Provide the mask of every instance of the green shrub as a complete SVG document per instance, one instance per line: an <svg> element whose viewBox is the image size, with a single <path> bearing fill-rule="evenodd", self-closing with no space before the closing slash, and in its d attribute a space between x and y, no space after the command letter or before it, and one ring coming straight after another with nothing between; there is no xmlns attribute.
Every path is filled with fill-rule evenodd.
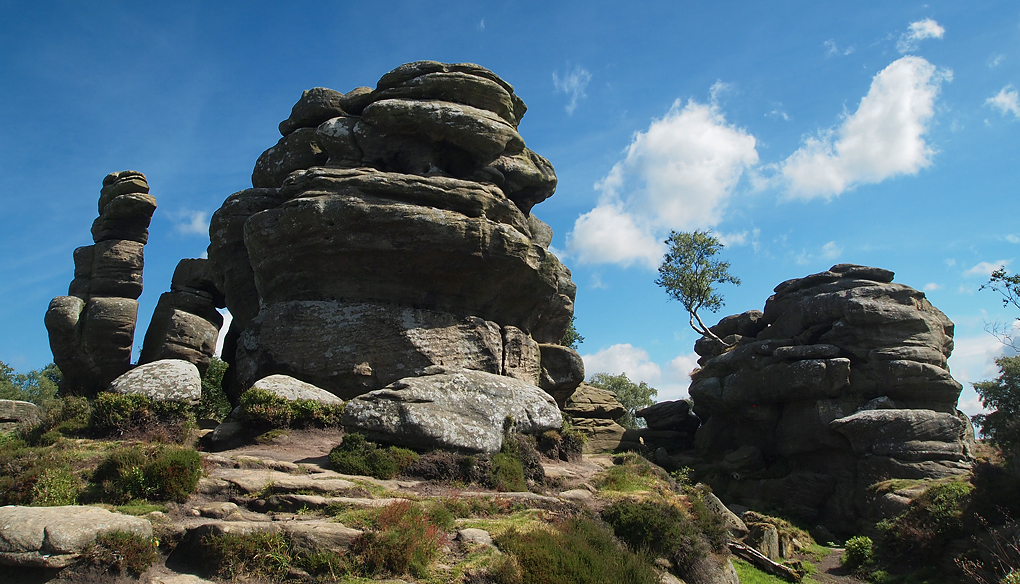
<svg viewBox="0 0 1020 584"><path fill-rule="evenodd" d="M219 421L225 419L232 409L230 401L222 387L223 378L228 367L227 363L218 358L213 357L208 368L202 378L201 383L201 395L200 402L194 409L196 416L213 419Z"/></svg>
<svg viewBox="0 0 1020 584"><path fill-rule="evenodd" d="M133 438L142 440L180 443L184 441L194 424L194 416L187 404L175 401L156 401L146 396L138 394L119 394L104 392L99 394L92 404L88 426L90 434L97 437Z"/></svg>
<svg viewBox="0 0 1020 584"><path fill-rule="evenodd" d="M842 565L850 569L856 569L872 561L873 555L873 542L868 536L855 536L846 541L845 547L845 551L840 561Z"/></svg>
<svg viewBox="0 0 1020 584"><path fill-rule="evenodd" d="M468 484L482 480L478 459L474 456L460 454L440 450L436 450L422 455L404 470L407 475L428 480L461 483Z"/></svg>
<svg viewBox="0 0 1020 584"><path fill-rule="evenodd" d="M382 448L373 443L367 441L364 435L357 433L345 433L341 444L330 450L329 457L331 467L338 472L345 474L371 476L381 479L391 479L413 463L417 458L417 454L407 449L394 447Z"/></svg>
<svg viewBox="0 0 1020 584"><path fill-rule="evenodd" d="M1020 584L1020 570L1014 570L1009 573L999 580L999 584Z"/></svg>
<svg viewBox="0 0 1020 584"><path fill-rule="evenodd" d="M196 451L189 449L166 447L149 452L138 446L117 448L101 461L92 475L90 483L82 497L87 501L103 502L120 506L136 499L172 500L182 502L187 499L194 490L201 475L201 459Z"/></svg>
<svg viewBox="0 0 1020 584"><path fill-rule="evenodd" d="M288 400L268 391L260 389L250 389L241 395L240 402L241 411L240 416L257 434L272 429L284 428L329 427L340 427L344 404L328 404L308 399Z"/></svg>
<svg viewBox="0 0 1020 584"><path fill-rule="evenodd" d="M43 405L39 423L17 431L19 436L32 446L48 446L55 443L60 437L77 437L86 435L91 408L89 401L85 397L66 396L59 399L50 400Z"/></svg>
<svg viewBox="0 0 1020 584"><path fill-rule="evenodd" d="M629 584L652 584L660 581L648 559L620 547L606 527L592 520L580 518L557 524L553 530L537 529L523 534L513 527L496 537L494 542L507 556L491 570L489 576L498 584L617 584L625 582Z"/></svg>
<svg viewBox="0 0 1020 584"><path fill-rule="evenodd" d="M970 494L973 488L969 483L951 482L932 485L913 501L907 511L891 521L887 520L879 523L878 526L883 536L880 552L893 558L910 558L924 561L937 558L946 542L962 534L963 518L970 501Z"/></svg>
<svg viewBox="0 0 1020 584"><path fill-rule="evenodd" d="M48 468L40 475L33 486L32 504L42 506L59 506L76 504L78 497L84 486L80 478L68 468L62 467Z"/></svg>
<svg viewBox="0 0 1020 584"><path fill-rule="evenodd" d="M72 501L80 487L75 473L70 463L70 453L62 449L51 447L31 447L22 439L12 439L6 442L6 447L0 449L0 505L57 505L64 501Z"/></svg>
<svg viewBox="0 0 1020 584"><path fill-rule="evenodd" d="M89 562L108 571L119 573L127 572L136 578L149 569L157 560L158 556L155 542L150 538L140 536L129 532L115 531L98 535L95 543L86 555Z"/></svg>
<svg viewBox="0 0 1020 584"><path fill-rule="evenodd" d="M527 491L528 489L521 463L516 457L509 453L499 452L492 458L490 471L491 483L493 487L498 491L516 492Z"/></svg>
<svg viewBox="0 0 1020 584"><path fill-rule="evenodd" d="M353 541L350 548L358 557L361 570L369 574L376 574L385 571L400 575L408 573L417 578L426 577L430 565L440 552L445 541L445 535L440 527L433 523L424 511L407 501L399 501L391 504L381 510L377 518L378 532L365 532Z"/></svg>
<svg viewBox="0 0 1020 584"><path fill-rule="evenodd" d="M687 514L680 509L666 502L648 499L642 501L620 500L606 507L602 512L602 517L613 529L616 535L634 550L649 550L656 554L667 558L682 571L693 565L695 561L708 555L711 548L709 541Z"/></svg>
<svg viewBox="0 0 1020 584"><path fill-rule="evenodd" d="M158 452L156 456L143 467L142 471L146 494L150 498L183 502L193 493L202 474L200 456L195 450L179 448L167 448Z"/></svg>
<svg viewBox="0 0 1020 584"><path fill-rule="evenodd" d="M539 484L544 482L545 475L540 456L536 448L536 442L533 437L521 434L513 434L505 438L501 447L501 452L512 456L517 459L521 466L524 478Z"/></svg>
<svg viewBox="0 0 1020 584"><path fill-rule="evenodd" d="M198 558L216 577L232 581L243 578L266 578L276 581L283 581L295 559L291 540L281 532L271 533L256 532L248 534L211 534L202 538L197 554Z"/></svg>
<svg viewBox="0 0 1020 584"><path fill-rule="evenodd" d="M289 403L292 409L292 420L291 425L298 428L313 427L325 428L332 427L339 427L343 424L341 420L344 409L344 404L329 404L307 399L298 399Z"/></svg>

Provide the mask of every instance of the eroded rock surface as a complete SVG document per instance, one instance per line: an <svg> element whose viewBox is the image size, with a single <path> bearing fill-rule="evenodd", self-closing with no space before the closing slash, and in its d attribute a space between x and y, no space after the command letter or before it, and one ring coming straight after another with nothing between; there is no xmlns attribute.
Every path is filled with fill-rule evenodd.
<svg viewBox="0 0 1020 584"><path fill-rule="evenodd" d="M147 240L149 223L156 206L156 200L149 192L149 186L144 175L135 171L121 171L105 176L99 199L99 216L92 225L93 245L77 248L74 253L75 273L67 295L54 298L49 305L45 319L54 360L63 374L62 392L90 396L104 390L111 381L129 369L138 304L137 299L142 291L143 248Z"/></svg>
<svg viewBox="0 0 1020 584"><path fill-rule="evenodd" d="M286 374L349 399L437 366L474 370L522 380L565 399L583 378L583 367L575 351L545 348L559 341L571 320L575 290L569 271L550 251L551 229L531 214L533 207L555 193L556 177L550 162L527 148L517 129L526 107L510 85L482 66L424 61L403 65L383 76L375 88L358 88L346 94L322 87L306 91L280 127L282 139L259 158L252 176L254 188L231 195L211 219L209 261L216 289L222 290L233 320L224 342L223 357L232 365L224 384L232 398L269 374Z"/></svg>
<svg viewBox="0 0 1020 584"><path fill-rule="evenodd" d="M892 271L842 263L827 271L780 284L761 310L725 317L711 330L731 346L725 347L704 336L695 346L701 368L692 375L691 393L695 413L705 422L696 434L696 447L725 471L716 474L712 487L730 502L781 505L837 532L856 533L858 518L874 514L868 488L876 482L892 478L939 478L969 471L974 429L955 407L962 387L949 373L947 360L953 348L953 323L917 290L894 282Z"/></svg>
<svg viewBox="0 0 1020 584"><path fill-rule="evenodd" d="M116 379L110 384L109 391L122 394L136 394L143 395L157 401L176 401L195 404L201 399L201 376L197 367L191 362L178 359L165 359L137 366Z"/></svg>
<svg viewBox="0 0 1020 584"><path fill-rule="evenodd" d="M23 567L64 568L72 563L95 542L98 535L117 531L128 532L143 537L152 537L152 525L145 519L116 513L96 507L83 506L33 507L6 506L0 508L0 564Z"/></svg>

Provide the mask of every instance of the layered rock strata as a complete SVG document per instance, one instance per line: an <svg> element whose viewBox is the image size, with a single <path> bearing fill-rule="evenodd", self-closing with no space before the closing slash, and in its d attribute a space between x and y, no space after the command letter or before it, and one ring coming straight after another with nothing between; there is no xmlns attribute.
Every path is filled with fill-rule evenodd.
<svg viewBox="0 0 1020 584"><path fill-rule="evenodd" d="M282 139L259 158L252 176L253 188L231 195L211 220L209 264L233 318L224 346L224 357L232 364L228 390L234 396L268 374L287 374L349 399L437 366L466 369L517 378L565 397L584 378L579 357L546 346L559 341L572 317L575 288L568 269L548 250L552 230L531 213L532 207L552 195L557 181L550 162L528 149L516 128L526 108L509 84L481 66L423 61L404 65L383 76L375 89L359 88L345 94L323 88L307 90L280 127Z"/></svg>
<svg viewBox="0 0 1020 584"><path fill-rule="evenodd" d="M962 387L950 374L946 363L953 347L953 323L926 299L924 293L894 282L892 271L841 263L827 271L779 284L761 312L752 311L722 319L712 330L730 346L725 347L704 336L695 346L701 368L692 374L691 394L695 413L705 422L696 434L696 447L711 461L716 492L742 503L781 505L810 521L818 521L837 532L856 532L858 518L873 514L869 486L890 478L929 479L964 473L970 469L973 431L967 417L955 408Z"/></svg>
<svg viewBox="0 0 1020 584"><path fill-rule="evenodd" d="M582 383L563 404L562 411L569 416L573 427L585 434L586 440L583 449L583 453L599 453L607 451L628 450L638 449L641 444L639 433L636 429L628 429L616 422L626 414L626 409L617 399L613 392Z"/></svg>
<svg viewBox="0 0 1020 584"><path fill-rule="evenodd" d="M178 264L172 276L171 291L161 295L145 335L139 363L147 363L164 359L177 359L189 361L198 367L200 374L204 375L215 352L216 343L223 318L216 309L225 306L223 295L216 286L207 259L183 259Z"/></svg>
<svg viewBox="0 0 1020 584"><path fill-rule="evenodd" d="M156 205L144 175L135 171L114 172L104 178L99 200L99 216L92 225L93 245L77 248L74 252L75 273L67 295L54 298L49 305L45 319L54 360L63 374L62 392L93 396L130 368L131 354L137 311L137 299L142 292L143 248L148 238L148 226Z"/></svg>

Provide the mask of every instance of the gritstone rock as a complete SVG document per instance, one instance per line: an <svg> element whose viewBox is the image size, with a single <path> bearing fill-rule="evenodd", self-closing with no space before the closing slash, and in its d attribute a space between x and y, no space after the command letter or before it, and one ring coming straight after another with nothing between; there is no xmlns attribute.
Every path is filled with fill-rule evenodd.
<svg viewBox="0 0 1020 584"><path fill-rule="evenodd" d="M437 370L441 371L431 375L401 379L385 388L355 398L347 403L343 416L343 424L348 431L362 432L372 439L421 450L438 448L466 452L495 453L500 449L505 431L511 430L534 434L561 427L561 416L551 396L533 385L509 377L469 370Z"/></svg>
<svg viewBox="0 0 1020 584"><path fill-rule="evenodd" d="M824 272L780 284L761 310L724 318L711 330L731 346L727 348L704 336L695 346L701 368L692 375L691 393L695 413L705 422L696 433L696 447L711 460L721 461L731 474L718 476L712 488L727 500L749 505L762 503L782 506L839 533L857 533L857 519L874 514L868 490L875 482L895 478L939 478L968 472L972 462L973 430L968 419L955 408L962 387L950 374L946 362L953 348L953 323L926 299L924 293L893 281L892 271L840 263ZM648 422L660 424L656 414Z"/></svg>
<svg viewBox="0 0 1020 584"><path fill-rule="evenodd" d="M9 432L13 431L18 427L24 424L33 424L38 422L40 412L39 407L35 404L30 402L15 400L0 400L0 432Z"/></svg>
<svg viewBox="0 0 1020 584"><path fill-rule="evenodd" d="M127 532L147 538L152 536L152 525L145 519L111 512L97 507L82 506L35 507L0 506L0 564L23 567L62 568L72 563L95 542L98 535L118 531Z"/></svg>
<svg viewBox="0 0 1020 584"><path fill-rule="evenodd" d="M137 366L113 381L108 389L112 392L123 394L140 394L157 401L176 401L195 404L201 399L201 376L196 366L188 361L173 359L165 359Z"/></svg>
<svg viewBox="0 0 1020 584"><path fill-rule="evenodd" d="M290 401L301 399L311 400L323 403L344 403L333 394L315 386L285 375L271 375L256 382L251 388L267 391Z"/></svg>
<svg viewBox="0 0 1020 584"><path fill-rule="evenodd" d="M532 215L532 208L554 193L557 179L551 163L527 148L517 129L526 107L508 83L481 66L423 61L402 65L381 78L375 89L357 88L345 94L319 87L306 91L280 127L283 138L259 158L252 176L254 188L231 195L212 218L208 254L212 277L233 317L222 352L230 366L223 386L233 400L256 381L274 373L290 375L348 399L419 374L434 366L469 369L523 380L565 399L583 378L583 367L575 351L545 347L560 341L571 320L576 289L565 266L549 250L552 229Z"/></svg>
<svg viewBox="0 0 1020 584"><path fill-rule="evenodd" d="M581 383L565 402L563 412L570 416L574 427L585 434L587 438L583 448L583 453L600 453L606 451L638 449L641 445L638 430L625 428L617 422L627 411L612 392Z"/></svg>
<svg viewBox="0 0 1020 584"><path fill-rule="evenodd" d="M63 374L62 392L91 396L105 389L110 382L130 368L138 298L142 291L143 247L147 240L147 229L156 205L144 175L135 171L123 171L110 174L104 179L99 201L99 215L92 227L94 245L77 248L74 253L75 273L67 295L52 299L46 314L45 321L55 362Z"/></svg>

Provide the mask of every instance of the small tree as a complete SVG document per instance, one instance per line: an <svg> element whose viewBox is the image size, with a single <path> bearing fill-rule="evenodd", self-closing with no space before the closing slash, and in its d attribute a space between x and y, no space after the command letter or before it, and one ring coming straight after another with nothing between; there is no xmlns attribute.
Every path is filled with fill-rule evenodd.
<svg viewBox="0 0 1020 584"><path fill-rule="evenodd" d="M644 427L644 420L635 416L635 411L654 404L653 397L657 395L657 389L648 386L646 382L635 383L629 379L625 373L616 376L606 373L597 373L591 377L588 383L595 387L613 392L627 411L618 421L620 425L630 428Z"/></svg>
<svg viewBox="0 0 1020 584"><path fill-rule="evenodd" d="M1020 309L1020 274L1009 275L1003 266L992 273L988 282L980 287L978 290L991 289L1001 294L1004 307L1013 306ZM1020 351L1019 341L1014 336L1012 324L1001 324L997 322L990 325L986 324L986 330L998 338L1002 343L1011 347L1015 350Z"/></svg>
<svg viewBox="0 0 1020 584"><path fill-rule="evenodd" d="M974 422L980 426L981 433L993 443L999 446L1010 463L1015 465L1020 451L1020 356L1013 357L1001 357L995 360L1000 369L1000 374L996 380L975 382L973 386L981 398L984 407L992 411L988 414L980 414L973 417Z"/></svg>
<svg viewBox="0 0 1020 584"><path fill-rule="evenodd" d="M655 283L664 288L670 297L681 302L690 315L690 325L694 331L724 344L704 323L698 313L701 308L714 313L724 304L722 298L713 288L714 284L729 283L740 285L740 280L729 273L730 263L712 259L725 246L716 238L706 231L682 232L672 231L666 241L669 248L658 269L659 276Z"/></svg>
<svg viewBox="0 0 1020 584"><path fill-rule="evenodd" d="M577 331L575 327L575 317L572 315L570 323L562 338L559 343L559 345L573 349L577 349L579 345L583 343L584 339Z"/></svg>
<svg viewBox="0 0 1020 584"><path fill-rule="evenodd" d="M0 399L28 401L41 405L55 397L61 380L61 373L58 367L52 363L40 370L33 370L26 374L18 374L7 364L0 362Z"/></svg>

